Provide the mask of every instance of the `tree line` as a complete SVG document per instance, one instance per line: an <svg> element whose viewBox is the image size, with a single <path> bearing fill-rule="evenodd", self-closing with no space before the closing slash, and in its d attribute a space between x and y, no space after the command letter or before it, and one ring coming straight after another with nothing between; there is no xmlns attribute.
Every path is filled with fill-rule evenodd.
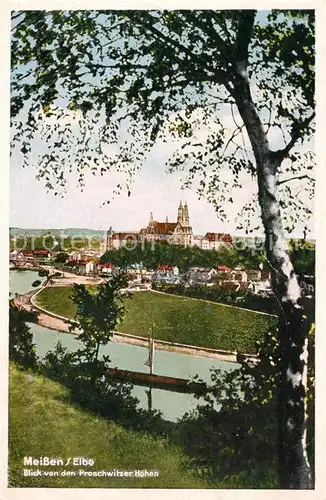
<svg viewBox="0 0 326 500"><path fill-rule="evenodd" d="M109 262L120 267L136 264L140 264L149 269L156 269L159 264L170 264L178 266L180 272L186 272L189 268L194 266L207 267L215 267L220 264L226 265L232 268L239 264L251 268L257 268L262 259L260 256L253 255L249 249L239 251L232 247L222 247L218 250L204 250L197 247L185 247L181 245L174 245L166 243L157 243L154 245L148 242L143 244L135 245L130 248L126 247L110 250L101 257L102 262Z"/></svg>
<svg viewBox="0 0 326 500"><path fill-rule="evenodd" d="M161 284L152 284L152 288L156 290L175 295L201 299L235 306L271 314L277 314L278 310L277 302L274 297L265 297L256 295L246 292L229 290L221 286L215 285L211 287L208 287L204 285L194 285L186 287L181 284L177 285Z"/></svg>
<svg viewBox="0 0 326 500"><path fill-rule="evenodd" d="M222 247L218 250L205 250L198 247L186 247L179 245L173 245L165 243L156 243L153 247L151 243L146 242L145 244L138 244L128 248L127 246L120 249L111 249L101 256L101 262L107 263L111 263L122 268L134 264L141 264L148 269L156 269L159 264L170 264L178 266L181 273L186 272L189 268L194 266L211 268L220 265L225 265L231 268L241 265L246 269L258 269L261 263L264 269L270 270L265 251L255 251L251 248L238 249L233 246L226 246ZM315 248L302 242L301 244L293 244L290 248L295 270L299 274L314 274L315 258Z"/></svg>

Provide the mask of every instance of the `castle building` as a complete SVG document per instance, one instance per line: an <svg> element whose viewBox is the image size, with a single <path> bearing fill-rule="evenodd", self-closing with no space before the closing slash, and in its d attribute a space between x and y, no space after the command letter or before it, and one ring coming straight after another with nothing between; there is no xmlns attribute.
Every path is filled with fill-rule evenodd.
<svg viewBox="0 0 326 500"><path fill-rule="evenodd" d="M134 248L140 244L147 242L153 243L162 242L178 245L186 246L196 246L204 250L218 250L222 247L228 247L232 246L232 238L229 234L208 232L205 236L194 235L190 222L188 206L186 202L183 205L181 200L177 212L176 222L169 222L167 216L165 222L160 222L155 220L151 211L148 225L138 232L133 231L129 232L114 232L111 227L106 233L101 244L101 253L111 250L117 250L123 248Z"/></svg>
<svg viewBox="0 0 326 500"><path fill-rule="evenodd" d="M187 204L186 202L183 207L181 200L180 203L177 215L177 222L169 222L167 216L165 222L159 222L154 220L152 212L150 215L148 226L142 229L139 234L141 240L152 242L160 242L164 241L168 243L179 245L188 246L192 246L192 234L193 236L192 228L189 221L189 212Z"/></svg>

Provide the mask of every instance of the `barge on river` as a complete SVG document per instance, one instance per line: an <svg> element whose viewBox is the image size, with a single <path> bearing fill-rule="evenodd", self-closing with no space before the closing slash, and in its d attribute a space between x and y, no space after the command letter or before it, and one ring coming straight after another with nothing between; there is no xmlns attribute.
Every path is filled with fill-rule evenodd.
<svg viewBox="0 0 326 500"><path fill-rule="evenodd" d="M153 374L154 373L149 374L145 373L118 369L116 368L112 368L108 370L108 374L112 376L115 379L123 381L127 381L139 385L144 385L149 387L163 389L183 393L190 393L205 394L208 390L206 383L196 382L185 379Z"/></svg>

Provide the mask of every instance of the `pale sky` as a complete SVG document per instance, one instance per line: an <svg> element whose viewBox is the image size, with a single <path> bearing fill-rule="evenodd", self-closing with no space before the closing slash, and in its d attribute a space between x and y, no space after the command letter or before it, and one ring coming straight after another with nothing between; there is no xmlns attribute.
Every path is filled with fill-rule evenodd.
<svg viewBox="0 0 326 500"><path fill-rule="evenodd" d="M227 214L230 222L222 222L217 216L212 205L205 200L199 200L195 190L181 190L181 173L170 174L165 172L165 160L169 154L170 146L163 144L157 147L138 175L129 197L124 193L112 199L110 194L116 185L117 179L115 174L108 173L102 177L89 175L86 178L86 187L82 193L72 178L64 198L55 197L51 192L46 192L43 182L35 179L38 170L32 166L23 168L17 163L11 163L10 190L10 226L29 228L65 228L69 227L98 229L102 230L112 226L115 231L138 230L146 225L152 210L155 220L162 221L168 216L170 222L176 221L179 200L187 201L189 207L190 221L195 234L204 234L208 231L244 234L236 230L235 218L239 209L252 198L256 191L256 183L248 177L244 188L233 191L234 204L228 204ZM259 215L258 210L252 225L257 226ZM109 205L101 205L108 197L112 200ZM299 226L296 235L301 237L303 228Z"/></svg>
<svg viewBox="0 0 326 500"><path fill-rule="evenodd" d="M68 191L63 199L45 190L45 182L37 180L36 156L42 147L37 141L30 166L23 168L21 155L14 152L10 164L10 226L26 228L65 228L72 227L104 230L111 226L116 231L136 231L147 225L151 211L155 220L164 221L167 215L170 222L176 221L178 207L180 200L187 201L189 207L190 221L195 234L204 234L208 232L226 232L232 234L246 234L242 231L237 231L236 217L243 206L251 200L257 191L257 183L244 173L242 180L243 189L235 189L229 193L234 202L223 206L228 217L228 222L221 221L215 212L213 206L204 199L199 200L195 189L181 190L182 173L178 172L166 173L166 161L175 147L172 142L157 144L134 181L129 198L125 192L112 198L112 192L122 177L114 172L94 176L89 172L86 178L84 193L77 186L77 176L71 175L69 179ZM280 132L271 130L268 137L272 148L282 147ZM252 219L252 228L260 225L260 212L258 207ZM222 122L230 131L234 122L231 116L225 115ZM303 224L299 224L291 236L303 237ZM303 180L291 182L291 187L304 190ZM311 220L307 237L314 238L313 220ZM226 168L224 172L226 181L231 175ZM102 205L107 199L111 200L109 205ZM200 130L198 134L204 134L205 130Z"/></svg>
<svg viewBox="0 0 326 500"><path fill-rule="evenodd" d="M181 179L179 173L170 174L165 172L165 161L171 149L170 145L163 144L157 146L141 172L137 177L129 198L126 193L110 198L110 194L116 185L117 175L108 173L104 177L88 175L84 192L82 194L72 178L68 188L68 194L63 198L55 197L51 192L47 193L42 182L35 179L37 172L36 168L32 166L24 168L17 162L11 164L10 189L10 226L41 228L57 228L74 227L98 229L105 229L112 225L114 230L137 230L147 225L151 210L155 220L164 221L167 215L170 222L176 221L177 211L180 200L187 201L190 214L190 221L196 234L200 234L210 231L220 232L225 231L234 232L236 224L232 220L236 215L237 210L235 205L230 215L231 223L223 223L217 218L213 206L205 200L199 200L194 190L181 190ZM255 184L251 181L247 187L239 192L238 203L249 200L255 191ZM108 198L112 199L109 205L101 205Z"/></svg>

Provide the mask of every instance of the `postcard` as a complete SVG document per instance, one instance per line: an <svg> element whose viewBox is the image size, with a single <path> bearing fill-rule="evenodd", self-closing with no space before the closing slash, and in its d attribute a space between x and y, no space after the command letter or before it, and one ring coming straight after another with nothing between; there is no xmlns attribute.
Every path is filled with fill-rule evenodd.
<svg viewBox="0 0 326 500"><path fill-rule="evenodd" d="M8 384L4 415L8 432L6 463L4 467L5 498L29 498L29 494L78 498L82 495L129 497L202 495L227 498L281 494L291 498L304 489L308 498L321 498L323 457L322 409L315 406L315 390L326 375L316 351L323 319L314 301L321 277L319 246L322 206L316 203L315 190L319 172L316 144L316 26L324 13L321 7L294 2L256 9L249 5L138 5L132 3L110 6L56 2L41 4L13 1L6 11L8 27L4 32L10 54L10 135L6 144L9 158L9 249L3 260L9 263L9 317L5 335L8 357L5 370ZM3 310L8 314L8 292Z"/></svg>

